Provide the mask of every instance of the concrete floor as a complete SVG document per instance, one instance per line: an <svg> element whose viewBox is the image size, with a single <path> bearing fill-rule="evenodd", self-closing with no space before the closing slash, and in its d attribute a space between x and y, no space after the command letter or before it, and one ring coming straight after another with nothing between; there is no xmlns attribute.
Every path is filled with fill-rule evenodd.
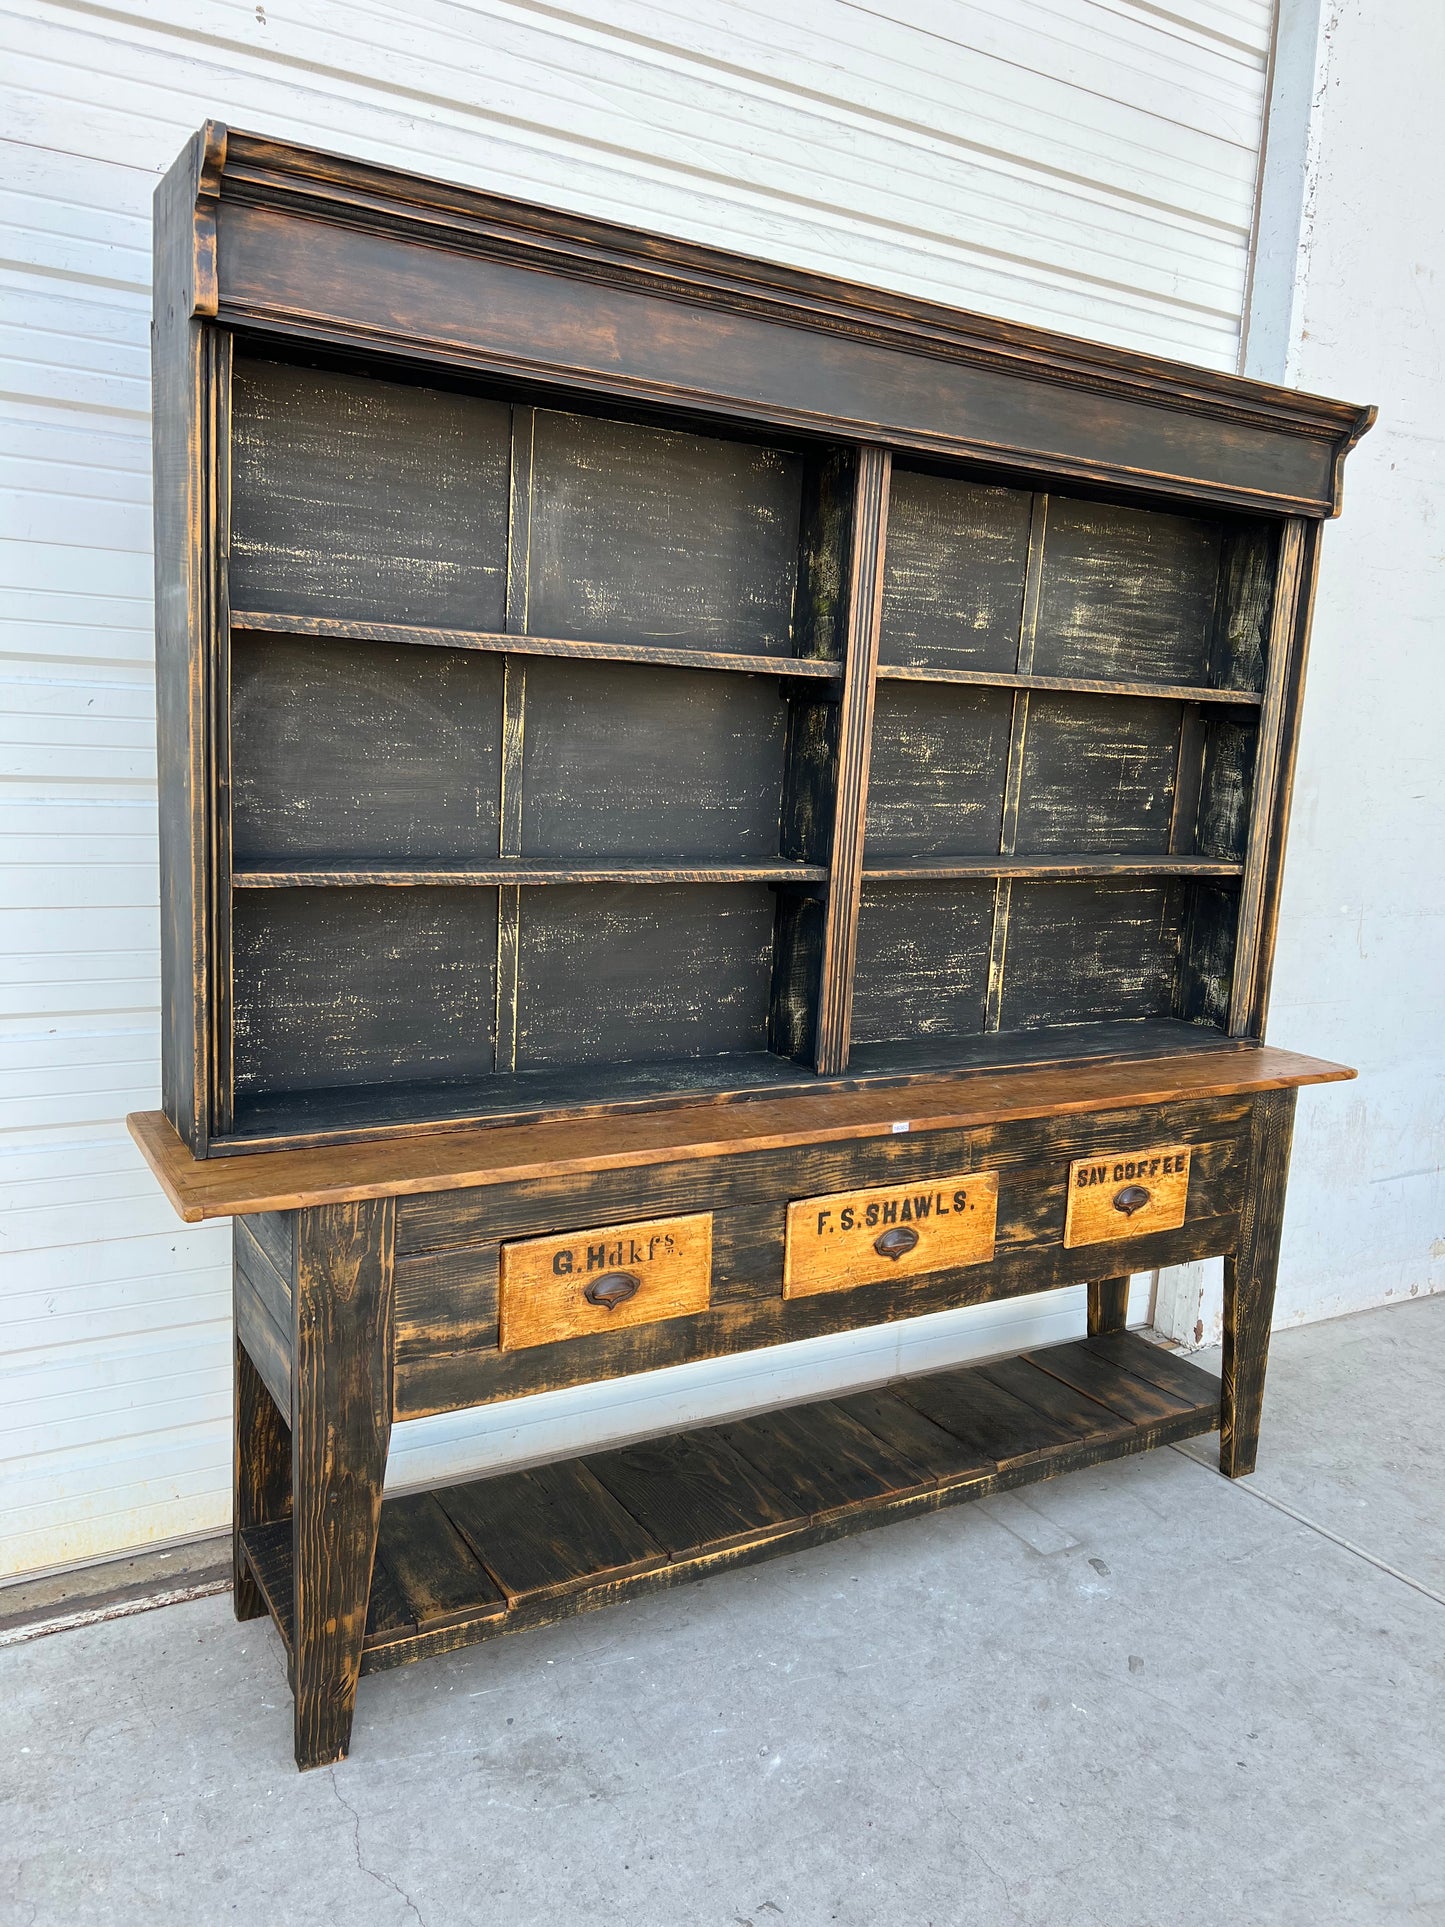
<svg viewBox="0 0 1445 1927"><path fill-rule="evenodd" d="M236 1626L227 1598L209 1598L0 1651L0 1921L28 1927L236 1926L241 1927L579 1927L614 1921L654 1927L1296 1927L1445 1922L1445 1459L1445 1298L1278 1336L1258 1476L1233 1487L1207 1468L1204 1442L1117 1464L362 1682L351 1761L334 1771L295 1775L281 1650L268 1624Z"/></svg>

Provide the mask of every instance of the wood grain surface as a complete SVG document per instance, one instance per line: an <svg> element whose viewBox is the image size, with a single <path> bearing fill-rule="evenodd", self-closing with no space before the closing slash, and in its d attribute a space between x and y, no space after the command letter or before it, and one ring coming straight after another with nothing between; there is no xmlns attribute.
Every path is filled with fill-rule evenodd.
<svg viewBox="0 0 1445 1927"><path fill-rule="evenodd" d="M1352 1078L1349 1068L1267 1046L1243 1044L1173 1057L1081 1063L921 1081L897 1093L865 1087L782 1099L643 1112L590 1122L552 1122L491 1130L435 1131L350 1145L257 1153L240 1159L196 1160L160 1112L134 1113L127 1120L132 1136L179 1214L186 1221L360 1199L473 1188L568 1172L600 1171L734 1155L756 1149L890 1135L900 1118L914 1131L972 1127L998 1121L1209 1096L1224 1096Z"/></svg>

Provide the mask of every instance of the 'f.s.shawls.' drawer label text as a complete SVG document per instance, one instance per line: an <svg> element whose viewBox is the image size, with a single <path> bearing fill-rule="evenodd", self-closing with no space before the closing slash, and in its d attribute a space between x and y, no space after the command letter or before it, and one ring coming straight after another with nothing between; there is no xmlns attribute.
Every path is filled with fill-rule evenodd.
<svg viewBox="0 0 1445 1927"><path fill-rule="evenodd" d="M799 1200L788 1206L783 1297L795 1297L982 1263L994 1256L998 1182L997 1172L977 1172Z"/></svg>

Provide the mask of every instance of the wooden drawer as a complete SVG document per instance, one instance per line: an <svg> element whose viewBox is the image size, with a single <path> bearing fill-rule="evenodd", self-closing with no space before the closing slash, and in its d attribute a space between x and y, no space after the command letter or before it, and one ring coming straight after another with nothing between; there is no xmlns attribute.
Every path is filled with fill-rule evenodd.
<svg viewBox="0 0 1445 1927"><path fill-rule="evenodd" d="M904 1184L833 1193L791 1202L787 1210L783 1294L786 1299L952 1269L990 1261L994 1255L999 1180L996 1170L942 1176L924 1185Z"/></svg>
<svg viewBox="0 0 1445 1927"><path fill-rule="evenodd" d="M1193 1154L1190 1146L1176 1144L1096 1153L1069 1164L1064 1244L1070 1248L1178 1229L1185 1222Z"/></svg>
<svg viewBox="0 0 1445 1927"><path fill-rule="evenodd" d="M705 1212L567 1232L559 1235L504 1243L501 1247L499 1291L499 1348L506 1352L702 1312L710 1305L713 1214Z"/></svg>

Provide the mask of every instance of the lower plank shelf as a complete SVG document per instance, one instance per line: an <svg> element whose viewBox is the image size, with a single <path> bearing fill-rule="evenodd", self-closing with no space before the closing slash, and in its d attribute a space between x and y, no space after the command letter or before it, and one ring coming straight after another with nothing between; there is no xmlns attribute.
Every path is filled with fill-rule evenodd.
<svg viewBox="0 0 1445 1927"><path fill-rule="evenodd" d="M383 1503L362 1667L370 1673L499 1634L538 1625L836 1537L1214 1430L1219 1425L1219 1384L1211 1375L1133 1334L1118 1333L1047 1348L1007 1360L900 1381L883 1389L817 1402ZM292 1526L285 1520L243 1534L246 1559L290 1653L292 1649Z"/></svg>

